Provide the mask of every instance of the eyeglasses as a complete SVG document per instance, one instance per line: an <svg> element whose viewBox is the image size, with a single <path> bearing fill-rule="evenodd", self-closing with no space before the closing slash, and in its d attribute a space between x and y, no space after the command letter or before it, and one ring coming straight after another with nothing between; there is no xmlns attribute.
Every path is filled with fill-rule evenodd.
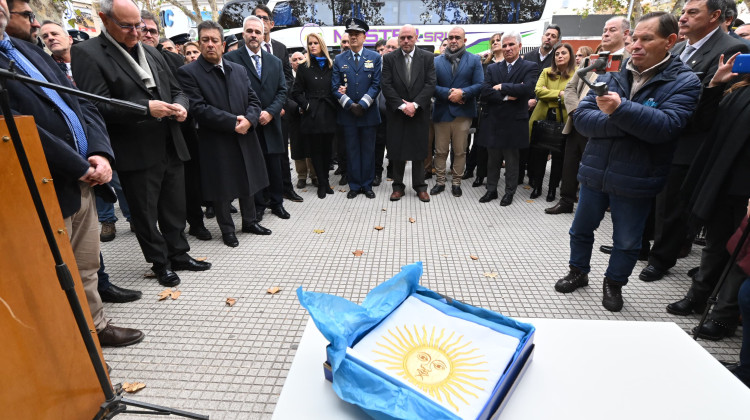
<svg viewBox="0 0 750 420"><path fill-rule="evenodd" d="M448 36L447 39L450 40L460 40L463 38L460 36Z"/></svg>
<svg viewBox="0 0 750 420"><path fill-rule="evenodd" d="M263 15L252 15L254 16L265 21L270 21L270 20L269 16Z"/></svg>
<svg viewBox="0 0 750 420"><path fill-rule="evenodd" d="M34 13L30 11L24 11L22 12L10 12L10 14L16 14L28 18L30 23L32 23L34 22L36 18Z"/></svg>
<svg viewBox="0 0 750 420"><path fill-rule="evenodd" d="M148 27L144 25L145 26L140 27L139 30L145 33L148 33L154 36L157 36L159 32L158 31L157 29L152 28L148 28Z"/></svg>
<svg viewBox="0 0 750 420"><path fill-rule="evenodd" d="M137 30L135 31L140 31L144 30L145 26L143 21L142 20L137 24L124 24L120 22L112 16L108 16L108 18L112 20L115 24L121 28L126 31Z"/></svg>

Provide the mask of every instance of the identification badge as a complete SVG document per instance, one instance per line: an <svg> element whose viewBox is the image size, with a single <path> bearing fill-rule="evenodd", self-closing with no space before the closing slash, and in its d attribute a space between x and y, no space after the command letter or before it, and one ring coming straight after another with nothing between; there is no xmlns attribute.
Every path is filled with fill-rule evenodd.
<svg viewBox="0 0 750 420"><path fill-rule="evenodd" d="M369 60L364 63L364 67L367 68L371 69L374 68L374 65L372 61Z"/></svg>
<svg viewBox="0 0 750 420"><path fill-rule="evenodd" d="M350 67L349 66L345 64L344 65L343 64L341 68L342 70L346 70Z"/></svg>

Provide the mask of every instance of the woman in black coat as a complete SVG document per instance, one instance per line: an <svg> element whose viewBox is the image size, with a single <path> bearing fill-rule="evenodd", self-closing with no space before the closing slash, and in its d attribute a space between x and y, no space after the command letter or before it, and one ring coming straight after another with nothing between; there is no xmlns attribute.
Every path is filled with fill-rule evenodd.
<svg viewBox="0 0 750 420"><path fill-rule="evenodd" d="M329 56L326 45L321 36L311 32L307 38L307 59L305 63L299 65L292 93L292 99L299 105L301 116L301 124L300 129L302 140L305 144L318 178L318 197L322 199L328 194L334 194L330 186L328 176L332 147L332 142L336 127L336 101L331 92L332 61Z"/></svg>

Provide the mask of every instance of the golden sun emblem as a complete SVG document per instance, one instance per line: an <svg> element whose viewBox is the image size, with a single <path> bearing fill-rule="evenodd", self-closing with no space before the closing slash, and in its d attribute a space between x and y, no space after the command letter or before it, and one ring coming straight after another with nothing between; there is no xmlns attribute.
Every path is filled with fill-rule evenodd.
<svg viewBox="0 0 750 420"><path fill-rule="evenodd" d="M385 363L387 370L393 370L398 376L407 380L438 401L448 403L457 413L459 409L452 396L469 405L468 396L479 398L472 390L485 390L475 382L488 380L484 377L473 376L489 370L476 368L486 363L482 354L476 354L479 348L470 348L471 342L462 343L463 336L455 337L455 331L446 336L445 328L440 330L439 336L435 337L435 326L429 333L423 325L420 333L416 324L411 332L405 325L402 329L396 326L396 332L389 329L387 334L381 337L385 342L377 342L378 349L372 351L386 358L375 360L376 363Z"/></svg>

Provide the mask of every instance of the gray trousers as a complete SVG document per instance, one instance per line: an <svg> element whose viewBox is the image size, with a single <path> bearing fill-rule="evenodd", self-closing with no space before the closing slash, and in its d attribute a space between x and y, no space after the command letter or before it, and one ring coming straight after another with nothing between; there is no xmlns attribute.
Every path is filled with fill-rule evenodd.
<svg viewBox="0 0 750 420"><path fill-rule="evenodd" d="M505 160L505 193L514 194L518 185L519 171L519 149L488 149L487 192L496 192L500 175L503 159Z"/></svg>

